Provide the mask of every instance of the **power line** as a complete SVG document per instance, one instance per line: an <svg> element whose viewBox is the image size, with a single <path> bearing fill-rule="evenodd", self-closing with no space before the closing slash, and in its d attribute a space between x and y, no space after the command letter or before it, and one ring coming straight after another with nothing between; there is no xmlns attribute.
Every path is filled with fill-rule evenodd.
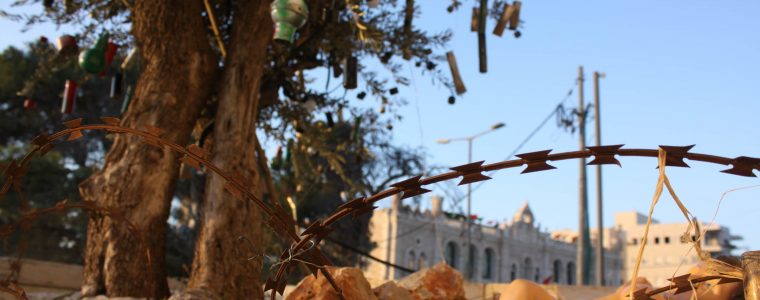
<svg viewBox="0 0 760 300"><path fill-rule="evenodd" d="M511 153L507 156L505 160L507 160L511 158L521 150L546 124L554 116L560 111L562 106L569 98L572 95L574 88L571 88L566 95L543 120L539 124ZM481 182L472 188L473 193L486 182ZM494 174L500 170L495 170L488 173L489 176Z"/></svg>

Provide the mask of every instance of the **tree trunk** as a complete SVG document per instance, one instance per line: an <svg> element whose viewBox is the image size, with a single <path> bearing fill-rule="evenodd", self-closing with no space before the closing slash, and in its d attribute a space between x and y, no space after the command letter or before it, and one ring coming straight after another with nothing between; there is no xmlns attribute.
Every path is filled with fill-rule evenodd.
<svg viewBox="0 0 760 300"><path fill-rule="evenodd" d="M237 1L228 55L220 87L218 109L216 114L211 155L212 162L227 172L243 174L246 185L253 187L253 193L262 200L266 200L267 188L264 180L266 164L262 166L257 148L256 122L259 112L261 79L267 60L267 50L273 30L269 9L270 1ZM249 257L262 253L264 246L260 210L253 202L235 198L223 188L227 181L216 175L208 175L205 198L201 210L201 226L195 252L191 277L188 285L189 291L200 290L214 298L227 299L262 299L263 295L260 277L261 269L261 256L249 261ZM240 236L247 238L252 244L237 242Z"/></svg>
<svg viewBox="0 0 760 300"><path fill-rule="evenodd" d="M178 170L178 156L171 151L147 145L139 138L116 134L115 142L108 154L103 168L79 186L84 199L97 201L98 205L116 208L128 220L136 226L145 243L141 244L139 238L128 231L125 225L102 216L94 215L89 220L82 292L83 296L97 295L163 298L169 294L166 278L165 255L165 244L168 216ZM209 81L214 78L217 61L207 39L207 33L202 17L203 5L201 1L164 0L160 1L135 1L132 13L133 33L143 59L142 70L131 105L121 121L122 127L141 128L148 124L163 129L163 137L180 144L186 144L200 110L212 90ZM150 255L150 261L146 258L146 249Z"/></svg>

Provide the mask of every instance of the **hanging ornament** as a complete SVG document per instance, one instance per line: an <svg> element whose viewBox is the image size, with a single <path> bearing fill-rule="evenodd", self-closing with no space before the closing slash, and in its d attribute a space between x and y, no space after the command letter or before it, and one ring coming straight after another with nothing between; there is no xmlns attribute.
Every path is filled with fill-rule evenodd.
<svg viewBox="0 0 760 300"><path fill-rule="evenodd" d="M462 80L457 64L456 59L453 52L449 51L447 54L447 58L450 68L455 86L455 89L458 96L466 92L466 89Z"/></svg>
<svg viewBox="0 0 760 300"><path fill-rule="evenodd" d="M471 20L470 26L471 32L477 32L478 30L479 9L478 7L477 7L473 7L472 11Z"/></svg>
<svg viewBox="0 0 760 300"><path fill-rule="evenodd" d="M309 113L311 113L315 111L317 105L316 101L312 99L308 99L303 105L305 110Z"/></svg>
<svg viewBox="0 0 760 300"><path fill-rule="evenodd" d="M352 132L352 140L354 141L358 141L359 136L360 126L362 120L362 116L357 116L355 120L354 126Z"/></svg>
<svg viewBox="0 0 760 300"><path fill-rule="evenodd" d="M392 95L394 95L398 93L398 88L396 87L394 87L390 89L389 92Z"/></svg>
<svg viewBox="0 0 760 300"><path fill-rule="evenodd" d="M388 123L390 124L387 124L386 128L389 130L392 130L393 128L392 124Z"/></svg>
<svg viewBox="0 0 760 300"><path fill-rule="evenodd" d="M513 5L514 9L514 11L510 17L509 23L509 29L511 30L515 30L519 27L520 18L521 2L519 1L514 1Z"/></svg>
<svg viewBox="0 0 760 300"><path fill-rule="evenodd" d="M26 98L23 103L23 107L28 110L32 109L36 107L36 103L34 100Z"/></svg>
<svg viewBox="0 0 760 300"><path fill-rule="evenodd" d="M282 166L283 160L282 162L283 151L282 146L278 146L278 148L275 156L271 164L271 168L274 170L280 170L280 169Z"/></svg>
<svg viewBox="0 0 760 300"><path fill-rule="evenodd" d="M61 112L65 114L71 114L74 110L75 102L77 91L77 83L72 80L67 80L65 83L65 87L62 104Z"/></svg>
<svg viewBox="0 0 760 300"><path fill-rule="evenodd" d="M454 96L450 96L448 99L448 104L453 105L455 104L456 98Z"/></svg>
<svg viewBox="0 0 760 300"><path fill-rule="evenodd" d="M103 32L99 37L95 45L90 49L84 51L80 54L79 59L79 64L82 69L87 72L92 74L96 74L102 72L106 67L106 53L108 49L108 34Z"/></svg>
<svg viewBox="0 0 760 300"><path fill-rule="evenodd" d="M356 89L357 85L358 61L356 57L350 56L345 59L345 64L344 71L345 69L344 80L343 85L345 89Z"/></svg>
<svg viewBox="0 0 760 300"><path fill-rule="evenodd" d="M61 35L56 41L56 47L59 54L64 55L72 54L78 52L78 46L76 40L73 36L69 35Z"/></svg>
<svg viewBox="0 0 760 300"><path fill-rule="evenodd" d="M127 88L124 94L123 102L122 104L121 111L122 115L127 109L130 103L132 95L132 86L127 86Z"/></svg>
<svg viewBox="0 0 760 300"><path fill-rule="evenodd" d="M117 96L121 95L122 89L122 83L123 75L119 72L116 73L116 74L112 76L111 84L110 88L110 96L112 99L117 97Z"/></svg>
<svg viewBox="0 0 760 300"><path fill-rule="evenodd" d="M275 26L274 39L285 42L290 43L294 41L296 31L306 23L309 13L307 3L303 0L275 0L271 5L271 16Z"/></svg>
<svg viewBox="0 0 760 300"><path fill-rule="evenodd" d="M105 66L104 70L99 74L103 77L110 67L114 57L118 49L118 45L114 43L109 41L107 44L107 47L105 55Z"/></svg>
<svg viewBox="0 0 760 300"><path fill-rule="evenodd" d="M357 98L360 100L363 100L366 96L366 92L362 92L364 91L361 92L357 94Z"/></svg>
<svg viewBox="0 0 760 300"><path fill-rule="evenodd" d="M129 53L122 63L121 66L122 69L125 70L131 66L134 62L136 60L137 52L137 48L133 48Z"/></svg>
<svg viewBox="0 0 760 300"><path fill-rule="evenodd" d="M334 122L332 113L330 112L326 112L325 114L326 118L327 126L332 128L334 126Z"/></svg>
<svg viewBox="0 0 760 300"><path fill-rule="evenodd" d="M516 38L520 38L521 36L521 32L519 31L515 31L514 33L514 37Z"/></svg>
<svg viewBox="0 0 760 300"><path fill-rule="evenodd" d="M485 27L486 29L487 9L487 0L480 0L480 10L478 20L478 42L479 64L479 69L480 73L487 73L487 59L486 38Z"/></svg>

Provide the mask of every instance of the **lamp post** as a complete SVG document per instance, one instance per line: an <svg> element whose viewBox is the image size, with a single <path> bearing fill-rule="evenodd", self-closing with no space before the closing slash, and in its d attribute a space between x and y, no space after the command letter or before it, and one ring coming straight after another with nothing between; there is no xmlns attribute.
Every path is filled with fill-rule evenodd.
<svg viewBox="0 0 760 300"><path fill-rule="evenodd" d="M472 259L473 257L473 253L471 253L471 196L472 187L469 183L467 186L467 205L466 228L467 243L465 247L467 255L466 275L467 279L471 279L473 275L474 267ZM472 163L472 149L473 141L478 138L506 126L505 124L500 122L493 125L487 130L477 134L467 137L444 139L438 139L436 143L443 144L448 144L454 141L468 141L468 163Z"/></svg>

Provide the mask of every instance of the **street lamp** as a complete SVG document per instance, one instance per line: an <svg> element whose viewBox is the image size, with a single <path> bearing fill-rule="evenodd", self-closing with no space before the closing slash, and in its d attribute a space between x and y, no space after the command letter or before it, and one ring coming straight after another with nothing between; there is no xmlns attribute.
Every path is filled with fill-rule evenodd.
<svg viewBox="0 0 760 300"><path fill-rule="evenodd" d="M470 183L467 186L467 210L466 223L467 242L465 248L468 254L467 259L466 275L468 279L471 279L473 275L474 267L472 259L473 255L471 249L471 193L472 189ZM468 163L472 163L472 146L474 140L484 135L497 130L506 126L505 123L500 122L495 124L494 124L487 130L477 134L467 137L440 139L436 140L437 143L442 144L448 144L453 141L468 141Z"/></svg>

